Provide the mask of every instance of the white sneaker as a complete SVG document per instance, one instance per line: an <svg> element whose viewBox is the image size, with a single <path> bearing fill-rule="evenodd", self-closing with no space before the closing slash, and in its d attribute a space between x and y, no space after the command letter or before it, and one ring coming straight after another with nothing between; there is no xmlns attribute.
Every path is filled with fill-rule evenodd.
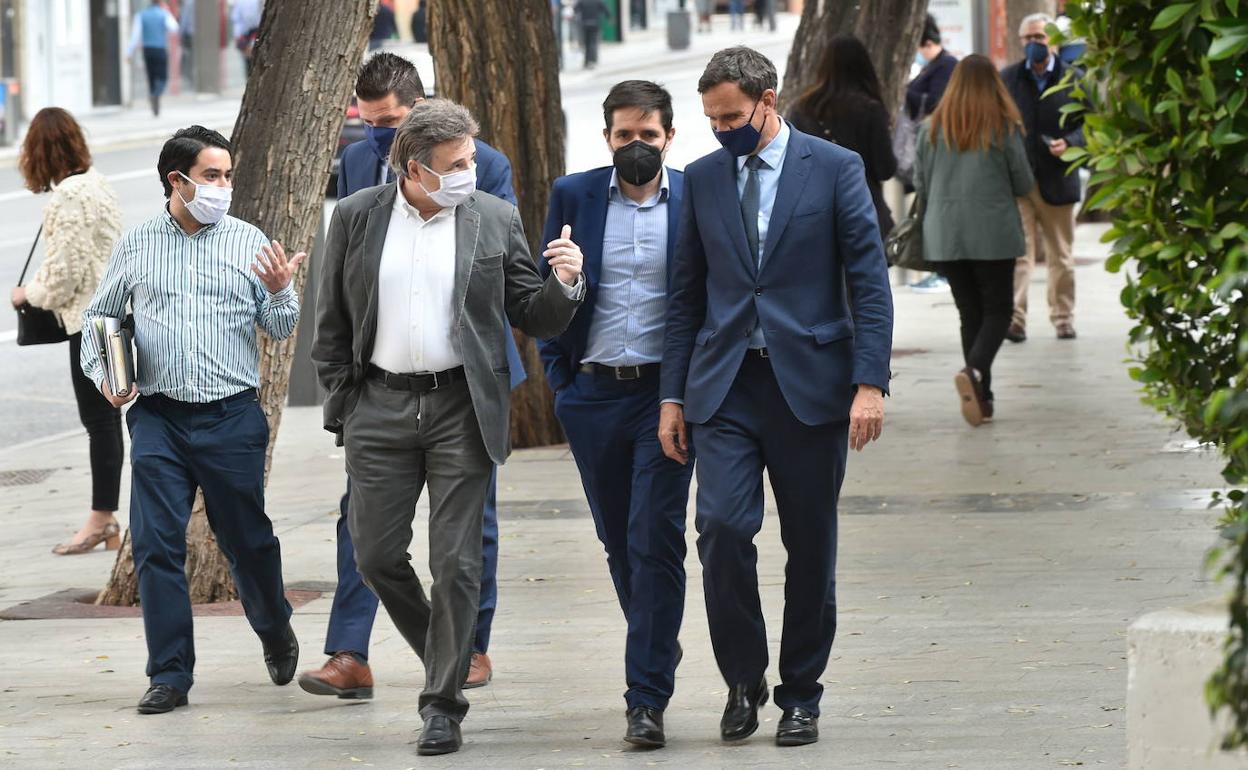
<svg viewBox="0 0 1248 770"><path fill-rule="evenodd" d="M939 293L949 291L949 285L947 280L942 276L936 273L932 273L925 278L915 283L909 285L909 288L916 293Z"/></svg>

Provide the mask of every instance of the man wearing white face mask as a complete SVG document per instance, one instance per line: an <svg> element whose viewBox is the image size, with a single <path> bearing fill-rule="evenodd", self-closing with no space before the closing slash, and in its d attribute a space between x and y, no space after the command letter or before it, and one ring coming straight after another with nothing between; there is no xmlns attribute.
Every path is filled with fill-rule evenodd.
<svg viewBox="0 0 1248 770"><path fill-rule="evenodd" d="M510 372L504 344L511 325L538 339L557 335L567 327L583 298L582 257L567 228L544 252L553 273L543 282L532 259L516 207L493 196L475 192L475 121L465 108L444 99L417 102L397 130L388 156L398 181L358 191L339 202L329 224L312 355L325 391L324 426L342 437L351 484L348 521L358 569L425 666L425 686L418 703L425 724L416 748L421 755L455 752L461 744L459 724L469 707L461 688L469 668L481 573L483 507L494 465L505 462L509 449ZM430 495L429 546L432 592L428 599L409 561L415 503L427 481Z"/></svg>
<svg viewBox="0 0 1248 770"><path fill-rule="evenodd" d="M138 704L140 714L163 713L186 704L195 660L190 599L184 571L186 530L196 490L202 490L211 527L229 561L248 620L261 641L270 678L280 686L294 678L299 647L289 621L291 609L284 596L279 544L264 508L263 470L270 426L256 396L259 383L256 326L278 340L289 336L296 326L300 306L290 278L305 255L301 252L288 261L279 242L269 242L256 227L227 215L231 196L231 146L222 135L197 125L178 131L163 147L157 166L168 203L164 212L126 233L117 244L97 293L83 315L85 329L99 317L120 317L132 307L138 363L137 388L120 398L108 389L95 345L82 345L81 368L111 403L118 407L141 395L126 415L131 435L132 476L130 526L149 656L147 670L152 684Z"/></svg>

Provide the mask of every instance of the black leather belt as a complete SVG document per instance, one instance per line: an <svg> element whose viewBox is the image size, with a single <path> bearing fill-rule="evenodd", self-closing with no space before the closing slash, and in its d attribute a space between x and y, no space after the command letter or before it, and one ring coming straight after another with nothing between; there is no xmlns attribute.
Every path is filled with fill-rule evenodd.
<svg viewBox="0 0 1248 770"><path fill-rule="evenodd" d="M580 366L579 371L582 373L599 375L622 381L628 381L639 380L652 375L657 375L660 369L660 364L652 363L633 366L613 367L590 362Z"/></svg>
<svg viewBox="0 0 1248 770"><path fill-rule="evenodd" d="M770 359L768 348L764 347L762 348L749 348L747 352L751 355L761 359Z"/></svg>
<svg viewBox="0 0 1248 770"><path fill-rule="evenodd" d="M399 374L390 372L374 365L370 364L366 373L367 378L380 382L388 389L408 391L421 393L434 391L449 384L467 379L462 366L440 372L411 374Z"/></svg>

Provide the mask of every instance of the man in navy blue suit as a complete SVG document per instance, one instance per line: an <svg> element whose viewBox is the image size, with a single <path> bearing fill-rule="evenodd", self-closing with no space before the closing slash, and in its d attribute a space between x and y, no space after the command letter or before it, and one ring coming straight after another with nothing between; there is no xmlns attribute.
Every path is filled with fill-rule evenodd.
<svg viewBox="0 0 1248 770"><path fill-rule="evenodd" d="M662 358L669 277L682 197L683 173L663 166L674 133L671 94L652 82L632 80L616 84L603 103L604 135L614 164L556 180L544 233L547 241L555 240L569 224L583 250L587 295L566 333L539 345L550 385L556 390L555 412L564 429L579 470L599 538L606 550L609 569L628 627L625 652L627 724L625 741L654 749L666 744L662 715L673 692L685 591L685 520L692 466L666 458L658 441L659 364Z"/></svg>
<svg viewBox="0 0 1248 770"><path fill-rule="evenodd" d="M776 114L776 67L757 51L738 46L715 53L698 84L705 112L723 148L692 163L686 169L683 210L671 284L661 383L660 439L669 458L690 460L690 440L698 455L697 531L710 633L718 665L730 691L720 728L723 740L743 740L758 728L758 708L767 700L768 641L759 599L754 539L764 519L763 470L769 475L787 556L784 619L775 702L784 710L775 738L780 745L802 745L816 741L821 684L836 629L835 574L838 499L849 445L859 451L881 434L891 352L892 304L885 259L862 160L854 153L797 131Z"/></svg>
<svg viewBox="0 0 1248 770"><path fill-rule="evenodd" d="M347 522L349 489L340 502L340 516L337 526L338 554L338 582L331 610L324 653L332 657L320 668L302 673L298 683L307 692L351 699L371 699L374 681L367 660L371 632L379 601L359 575ZM396 181L387 160L396 128L425 93L418 71L411 62L392 53L382 52L371 56L359 70L355 90L360 113L366 127L366 140L348 145L341 154L338 179L339 200L363 189ZM498 531L495 476L491 480L484 511L481 592L470 667L464 688L487 685L493 673L487 651L497 596ZM511 168L506 156L475 138L477 188L516 205L511 180ZM525 369L514 343L508 335L507 350L513 389L526 380Z"/></svg>

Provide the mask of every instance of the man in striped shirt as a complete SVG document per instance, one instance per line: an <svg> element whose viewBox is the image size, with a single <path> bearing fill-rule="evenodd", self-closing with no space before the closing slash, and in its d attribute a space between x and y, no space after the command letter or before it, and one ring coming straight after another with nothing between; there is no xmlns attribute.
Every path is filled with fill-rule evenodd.
<svg viewBox="0 0 1248 770"><path fill-rule="evenodd" d="M282 246L246 222L227 216L231 190L231 146L221 134L197 125L177 132L162 148L157 166L168 202L165 211L126 233L115 248L104 277L84 317L84 328L100 317L121 317L132 308L138 364L137 388L122 398L109 391L95 345L82 345L81 368L115 407L141 396L126 414L131 436L132 477L130 526L149 656L147 670L151 685L139 703L138 713L164 713L186 704L195 662L191 606L185 572L186 530L197 488L203 492L210 525L229 562L249 622L261 640L270 677L279 686L291 681L297 664L298 644L289 622L291 608L284 596L279 544L264 508L264 466L270 426L256 396L259 380L256 326L280 340L295 330L300 306L290 280L304 253L287 260Z"/></svg>

